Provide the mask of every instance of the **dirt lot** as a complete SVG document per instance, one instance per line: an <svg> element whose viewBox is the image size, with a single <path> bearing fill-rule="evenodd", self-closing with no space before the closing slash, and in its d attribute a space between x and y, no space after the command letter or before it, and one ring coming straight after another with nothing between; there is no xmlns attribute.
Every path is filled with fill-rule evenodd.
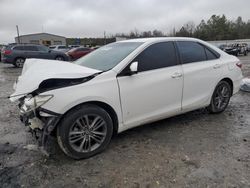
<svg viewBox="0 0 250 188"><path fill-rule="evenodd" d="M250 93L240 93L232 97L229 107L224 113L217 115L210 115L203 109L127 131L115 137L106 151L90 159L77 161L68 158L58 150L56 155L48 158L31 146L36 143L26 131L18 118L18 111L15 105L10 103L5 97L12 93L12 85L21 70L14 68L10 65L4 65L0 62L0 183L0 187L118 187L200 187L250 187ZM244 67L244 76L250 76L250 55L246 57L241 57Z"/></svg>

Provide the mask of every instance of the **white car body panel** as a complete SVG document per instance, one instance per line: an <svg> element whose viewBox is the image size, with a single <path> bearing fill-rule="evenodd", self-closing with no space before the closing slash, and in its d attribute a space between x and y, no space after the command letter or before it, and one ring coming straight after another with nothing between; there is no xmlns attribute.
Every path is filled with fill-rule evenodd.
<svg viewBox="0 0 250 188"><path fill-rule="evenodd" d="M221 63L220 59L215 59L217 60L211 60L204 63L205 62L200 62L190 63L182 65L183 69L184 79L183 96L182 101L182 109L185 111L191 110L207 105L209 105L211 96L217 84L221 79L221 75L223 74L223 69L227 68L226 66ZM217 67L216 68L217 65L221 65Z"/></svg>
<svg viewBox="0 0 250 188"><path fill-rule="evenodd" d="M231 79L234 87L233 91L234 95L239 89L240 83L242 76L241 69L235 65L239 62L238 58L229 55L217 48L207 43L197 39L183 38L152 38L148 39L137 39L120 42L127 42L132 41L144 43L130 54L111 70L107 71L84 83L72 86L51 90L41 94L47 95L48 94L55 96L41 107L59 114L64 114L73 107L83 103L96 101L104 103L113 108L117 115L118 119L118 132L143 124L179 114L192 110L208 106L210 102L214 89L220 80L227 78ZM159 69L143 72L130 76L121 77L117 76L134 58L148 46L158 42L164 42L166 41L197 41L209 47L221 54L219 59L203 62L198 62ZM29 93L36 89L41 82L45 79L54 78L76 78L88 76L100 72L100 71L68 63L48 60L31 60L26 62L21 76L16 86L16 90L12 96L24 93ZM172 78L172 75L177 72L183 76L176 78Z"/></svg>
<svg viewBox="0 0 250 188"><path fill-rule="evenodd" d="M169 114L175 114L181 112L181 103L182 93L183 77L171 78L176 73L182 74L182 70L180 65L171 67L153 70L144 72L130 76L118 77L118 81L120 90L121 103L123 112L123 119L125 128L131 127L151 121L164 117Z"/></svg>
<svg viewBox="0 0 250 188"><path fill-rule="evenodd" d="M52 60L36 59L27 59L24 65L21 76L19 76L17 85L16 83L14 87L15 91L11 96L13 102L14 101L20 98L24 95L33 91L38 88L39 84L44 80L52 78L82 78L100 72L99 70L96 70L81 66L67 62L63 61Z"/></svg>
<svg viewBox="0 0 250 188"><path fill-rule="evenodd" d="M79 104L93 101L98 102L102 102L107 104L114 109L118 117L119 122L122 123L122 115L120 105L119 90L116 78L116 72L112 71L107 71L109 72L104 73L93 79L85 83L69 87L66 87L54 90L49 91L44 93L44 95L53 95L55 96L42 107L44 108L60 114L64 114L70 109Z"/></svg>

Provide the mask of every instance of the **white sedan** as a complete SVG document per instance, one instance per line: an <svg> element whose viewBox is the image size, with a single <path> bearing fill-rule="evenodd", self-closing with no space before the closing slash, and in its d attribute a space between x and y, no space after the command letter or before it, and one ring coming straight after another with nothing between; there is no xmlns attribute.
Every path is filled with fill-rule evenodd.
<svg viewBox="0 0 250 188"><path fill-rule="evenodd" d="M219 49L201 40L190 38L147 38L145 39L136 39L112 43L98 49L73 63L61 62L50 60L29 59L25 63L22 73L15 86L15 91L10 97L12 101L18 100L22 122L31 129L34 134L39 138L41 146L45 146L50 136L56 136L61 149L69 156L76 159L88 158L104 150L108 145L113 135L134 127L197 109L206 107L210 113L222 113L228 105L231 96L239 90L242 77L241 64L238 58L227 54Z"/></svg>
<svg viewBox="0 0 250 188"><path fill-rule="evenodd" d="M65 53L70 50L70 48L64 45L53 45L48 47L51 48L49 49L56 51L60 51Z"/></svg>

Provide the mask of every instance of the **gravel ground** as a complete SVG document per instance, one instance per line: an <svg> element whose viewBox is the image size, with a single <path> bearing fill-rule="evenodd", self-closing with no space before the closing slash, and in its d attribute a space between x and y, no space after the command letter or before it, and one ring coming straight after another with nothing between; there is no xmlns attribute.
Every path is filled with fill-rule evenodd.
<svg viewBox="0 0 250 188"><path fill-rule="evenodd" d="M217 115L210 115L203 109L136 128L125 132L115 137L106 151L96 156L86 160L75 161L67 157L57 149L57 153L49 158L43 155L34 147L36 143L30 134L26 132L18 117L18 111L15 105L10 103L5 97L13 92L12 86L14 81L22 70L0 63L0 161L0 187L108 187L132 187L136 188L145 187L250 187L250 93L240 92L232 98L230 104L224 113ZM244 65L243 70L244 76L250 76L250 55L246 57L240 57Z"/></svg>

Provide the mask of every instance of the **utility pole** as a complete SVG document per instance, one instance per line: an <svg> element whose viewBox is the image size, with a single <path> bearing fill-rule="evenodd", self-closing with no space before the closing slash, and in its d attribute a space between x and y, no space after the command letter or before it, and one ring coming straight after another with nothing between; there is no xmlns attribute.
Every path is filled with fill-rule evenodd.
<svg viewBox="0 0 250 188"><path fill-rule="evenodd" d="M104 31L104 43L106 46L106 31Z"/></svg>
<svg viewBox="0 0 250 188"><path fill-rule="evenodd" d="M17 24L16 27L17 31L18 43L20 43L20 42L19 29Z"/></svg>

